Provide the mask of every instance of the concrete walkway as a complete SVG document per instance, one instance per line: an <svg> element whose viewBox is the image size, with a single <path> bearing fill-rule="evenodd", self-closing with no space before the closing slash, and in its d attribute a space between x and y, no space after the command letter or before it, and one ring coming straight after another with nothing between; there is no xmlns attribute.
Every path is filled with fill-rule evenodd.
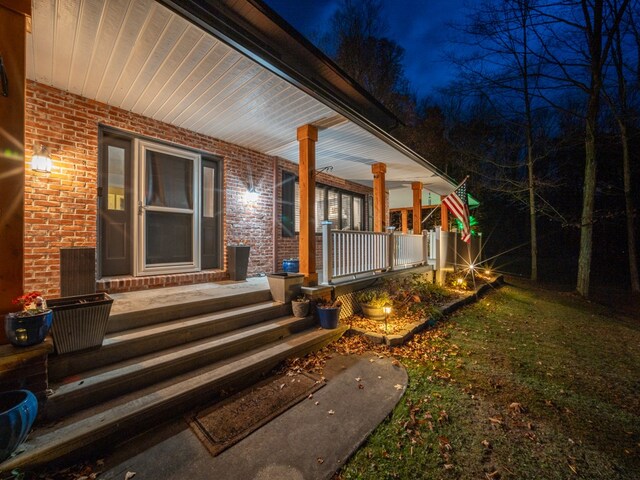
<svg viewBox="0 0 640 480"><path fill-rule="evenodd" d="M388 358L379 358L372 354L366 356L336 356L328 361L325 371L327 384L315 393L311 399L305 399L217 457L212 457L183 420L177 420L133 440L109 457L100 478L111 480L123 480L128 472L135 472L135 480L210 480L239 479L276 480L329 479L390 413L405 391L408 379L405 369Z"/></svg>

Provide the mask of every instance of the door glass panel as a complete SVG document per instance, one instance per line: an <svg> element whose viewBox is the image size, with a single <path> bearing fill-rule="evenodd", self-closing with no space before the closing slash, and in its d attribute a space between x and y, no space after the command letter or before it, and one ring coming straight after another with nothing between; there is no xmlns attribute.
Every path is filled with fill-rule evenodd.
<svg viewBox="0 0 640 480"><path fill-rule="evenodd" d="M193 161L187 158L183 158L151 150L146 150L146 205L188 209L193 209L192 193L193 185Z"/></svg>
<svg viewBox="0 0 640 480"><path fill-rule="evenodd" d="M203 189L202 195L203 201L203 218L213 218L215 213L215 182L214 184L215 176L215 169L208 167L203 167L203 177L202 181Z"/></svg>
<svg viewBox="0 0 640 480"><path fill-rule="evenodd" d="M193 258L193 214L146 211L146 265L191 262Z"/></svg>
<svg viewBox="0 0 640 480"><path fill-rule="evenodd" d="M107 167L108 171L107 178L108 210L125 211L125 149L109 145L108 148L108 163Z"/></svg>

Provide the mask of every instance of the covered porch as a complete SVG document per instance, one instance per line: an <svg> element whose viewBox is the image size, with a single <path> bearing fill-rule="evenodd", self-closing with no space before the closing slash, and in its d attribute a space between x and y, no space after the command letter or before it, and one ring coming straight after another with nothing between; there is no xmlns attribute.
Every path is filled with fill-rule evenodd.
<svg viewBox="0 0 640 480"><path fill-rule="evenodd" d="M389 208L398 196L412 195L413 207L451 191L455 183L389 134L397 120L373 98L342 75L326 57L275 16L248 2L219 2L205 15L193 1L132 1L102 0L86 2L35 1L31 18L31 30L26 37L27 114L26 119L26 178L27 240L24 263L26 288L46 290L55 296L61 273L57 269L60 248L83 246L96 248L98 288L136 289L170 285L170 276L183 283L225 279L228 264L226 245L251 244L250 276L280 270L282 257L296 256L309 285L317 283L325 261L320 242L322 220L333 220L334 231L356 226L349 215L362 217L357 229L385 234L389 221ZM136 145L149 140L197 153L187 207L154 203L144 177L144 163ZM148 251L152 220L169 215L188 217L189 238L170 237L172 229L164 229L167 244L178 244L187 253L169 260ZM284 236L284 170L293 174L300 187L293 208L299 227L291 236ZM109 170L111 160L102 141L108 137L131 139L131 165ZM48 148L52 165L50 172L35 172L28 167L35 154L35 144ZM205 188L204 160L207 153L218 166L209 206ZM319 183L335 189L344 182L337 205L328 196L321 211L316 193ZM397 248L407 263L415 261L420 241L406 239ZM54 206L38 195L43 187L62 199ZM113 221L111 198L122 203L122 220ZM49 265L45 276L32 274L42 263L40 252L45 252ZM362 199L357 208L355 199L345 209L343 200L356 190ZM38 235L42 222L59 225L59 230ZM242 33L248 28L268 49L248 40ZM336 265L349 253L335 247ZM327 271L324 281L334 281L341 273ZM109 268L115 254L123 268ZM109 240L105 235L122 231L124 236ZM206 220L205 210L211 206L212 223ZM129 242L112 255L112 246ZM79 183L68 195L66 185ZM143 156L157 147L139 150Z"/></svg>

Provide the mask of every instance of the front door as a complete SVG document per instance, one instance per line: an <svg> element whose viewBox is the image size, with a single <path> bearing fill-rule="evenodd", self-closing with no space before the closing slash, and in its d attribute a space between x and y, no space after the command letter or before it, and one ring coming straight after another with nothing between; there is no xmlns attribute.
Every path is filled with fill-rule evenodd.
<svg viewBox="0 0 640 480"><path fill-rule="evenodd" d="M137 230L138 243L137 256L137 275L194 271L200 269L200 220L200 191L198 187L200 183L200 155L194 152L143 140L137 140L138 167Z"/></svg>

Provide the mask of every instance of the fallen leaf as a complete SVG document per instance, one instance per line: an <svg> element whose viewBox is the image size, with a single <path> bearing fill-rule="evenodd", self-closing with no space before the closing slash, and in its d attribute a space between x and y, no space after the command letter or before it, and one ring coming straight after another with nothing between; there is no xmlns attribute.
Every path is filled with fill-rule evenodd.
<svg viewBox="0 0 640 480"><path fill-rule="evenodd" d="M129 480L135 476L136 474L136 472L128 471L127 472L125 475L124 480Z"/></svg>
<svg viewBox="0 0 640 480"><path fill-rule="evenodd" d="M498 479L500 478L500 474L496 469L494 472L488 473L485 474L487 479L489 480Z"/></svg>
<svg viewBox="0 0 640 480"><path fill-rule="evenodd" d="M393 387L397 390L402 390L403 388L404 387L400 384L397 384Z"/></svg>
<svg viewBox="0 0 640 480"><path fill-rule="evenodd" d="M444 468L445 470L449 470L454 468L454 465L452 464L444 464Z"/></svg>
<svg viewBox="0 0 640 480"><path fill-rule="evenodd" d="M310 393L307 398L310 399L314 398L313 397L313 393Z"/></svg>
<svg viewBox="0 0 640 480"><path fill-rule="evenodd" d="M503 421L499 419L494 417L490 417L489 420L492 421L490 422L495 424L502 425L503 423Z"/></svg>
<svg viewBox="0 0 640 480"><path fill-rule="evenodd" d="M358 382L360 382L361 381L361 377L357 377L354 379Z"/></svg>
<svg viewBox="0 0 640 480"><path fill-rule="evenodd" d="M358 384L358 388L360 389L364 389L365 388L364 385L360 384Z"/></svg>
<svg viewBox="0 0 640 480"><path fill-rule="evenodd" d="M96 461L96 466L104 466L104 459L100 459Z"/></svg>
<svg viewBox="0 0 640 480"><path fill-rule="evenodd" d="M317 401L316 400L315 405L319 405L319 401Z"/></svg>
<svg viewBox="0 0 640 480"><path fill-rule="evenodd" d="M575 474L577 474L578 473L576 467L573 465L569 464L569 467L571 471Z"/></svg>
<svg viewBox="0 0 640 480"><path fill-rule="evenodd" d="M378 379L382 379L382 376L378 376Z"/></svg>
<svg viewBox="0 0 640 480"><path fill-rule="evenodd" d="M489 449L491 448L491 444L488 440L484 439L481 443L485 448Z"/></svg>
<svg viewBox="0 0 640 480"><path fill-rule="evenodd" d="M285 383L281 384L279 388L282 389L285 387L285 384L283 384Z"/></svg>
<svg viewBox="0 0 640 480"><path fill-rule="evenodd" d="M526 410L521 404L517 402L514 402L509 405L509 409L515 412L520 414L525 412Z"/></svg>
<svg viewBox="0 0 640 480"><path fill-rule="evenodd" d="M398 367L400 367L400 363L399 361L394 359L392 362L392 365Z"/></svg>
<svg viewBox="0 0 640 480"><path fill-rule="evenodd" d="M320 464L321 464L325 461L324 460L322 457L318 457L317 459L317 463Z"/></svg>
<svg viewBox="0 0 640 480"><path fill-rule="evenodd" d="M334 415L335 413L335 411L333 410L329 410L328 413L330 415Z"/></svg>

